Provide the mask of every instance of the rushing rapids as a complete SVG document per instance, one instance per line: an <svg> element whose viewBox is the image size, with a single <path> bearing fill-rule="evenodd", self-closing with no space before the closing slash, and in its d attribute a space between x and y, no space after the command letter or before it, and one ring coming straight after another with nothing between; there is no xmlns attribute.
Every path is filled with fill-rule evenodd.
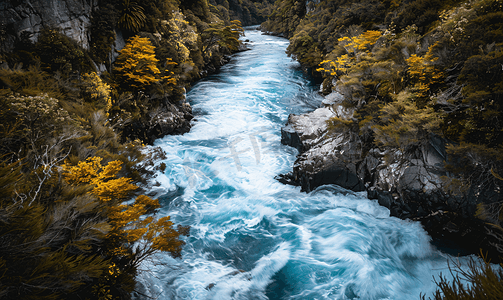
<svg viewBox="0 0 503 300"><path fill-rule="evenodd" d="M431 246L429 237L419 223L390 217L387 209L366 198L364 193L355 193L336 186L323 186L308 194L300 192L300 188L281 184L274 177L291 169L298 150L280 144L280 129L290 113L303 113L318 107L322 99L317 95L316 88L302 72L298 63L286 56L285 51L288 41L282 38L262 35L259 31L246 30L251 50L237 54L220 72L197 83L187 95L197 119L189 133L179 136L169 136L155 141L167 154L165 171L156 177L156 189L163 207L160 215L170 215L175 224L190 225L191 231L180 260L162 254L143 264L144 271L140 276L141 285L135 298L176 299L418 299L421 293L430 295L436 287L432 279L441 273L449 277L448 257Z"/></svg>

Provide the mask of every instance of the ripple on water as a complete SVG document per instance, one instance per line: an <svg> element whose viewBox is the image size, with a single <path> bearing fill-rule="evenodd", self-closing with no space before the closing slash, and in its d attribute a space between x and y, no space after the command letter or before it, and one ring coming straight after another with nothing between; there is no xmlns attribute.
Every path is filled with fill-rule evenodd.
<svg viewBox="0 0 503 300"><path fill-rule="evenodd" d="M435 287L431 277L440 273L449 274L445 256L431 247L429 237L419 224L390 217L388 210L362 195L332 185L321 187L309 194L301 193L299 188L285 185L274 180L274 176L291 170L297 150L280 144L280 129L290 113L303 113L318 107L322 101L316 88L302 72L298 64L286 56L287 40L248 30L245 37L251 40L251 50L237 54L220 72L197 83L188 93L188 100L193 106L197 121L190 132L182 136L168 136L155 142L166 151L166 171L155 178L160 184L155 191L161 194L162 214L171 216L175 224L191 225L191 236L187 238L182 260L161 254L141 267L147 271L139 276L141 293L159 299L417 299L420 292L431 293Z"/></svg>

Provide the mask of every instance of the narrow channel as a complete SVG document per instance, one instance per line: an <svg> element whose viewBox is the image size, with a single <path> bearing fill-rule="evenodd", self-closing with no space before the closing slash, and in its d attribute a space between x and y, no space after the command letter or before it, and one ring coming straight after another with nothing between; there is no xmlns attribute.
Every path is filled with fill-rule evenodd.
<svg viewBox="0 0 503 300"><path fill-rule="evenodd" d="M246 34L251 50L239 53L218 73L195 84L186 97L193 107L197 119L190 132L180 136L170 136L157 140L155 144L166 152L166 169L155 178L162 208L161 215L170 215L175 224L190 225L192 230L179 260L163 254L144 264L141 278L143 294L158 299L419 299L420 293L430 295L436 287L433 281L440 273L450 276L447 261L449 257L431 246L429 237L419 223L390 217L389 210L366 198L365 193L354 193L333 185L323 186L308 194L300 192L300 188L281 184L273 177L291 170L297 151L280 143L280 129L285 123L289 114L309 112L320 106L322 99L317 93L318 88L302 72L299 64L284 54L289 40L265 35L250 28Z"/></svg>

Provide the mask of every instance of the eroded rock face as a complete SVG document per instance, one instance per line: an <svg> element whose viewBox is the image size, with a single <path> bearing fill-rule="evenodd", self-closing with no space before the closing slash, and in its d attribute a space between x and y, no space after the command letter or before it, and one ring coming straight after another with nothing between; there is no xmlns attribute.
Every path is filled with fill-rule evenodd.
<svg viewBox="0 0 503 300"><path fill-rule="evenodd" d="M123 133L123 138L134 140L138 138L151 145L157 139L169 134L183 134L190 131L191 126L190 122L193 118L191 105L185 102L175 104L169 103L165 106L152 110L146 115L139 119L120 127Z"/></svg>
<svg viewBox="0 0 503 300"><path fill-rule="evenodd" d="M91 12L98 7L98 0L37 0L8 1L4 0L0 2L0 21L5 32L4 41L2 46L3 50L8 51L13 49L15 41L20 39L23 32L28 33L32 42L36 41L40 32L43 28L52 27L60 29L63 34L75 40L84 48L89 49L89 29Z"/></svg>
<svg viewBox="0 0 503 300"><path fill-rule="evenodd" d="M358 164L361 160L360 154L361 150L359 146L348 134L343 132L327 135L326 134L328 130L326 121L338 114L332 107L324 107L303 115L290 115L287 125L282 130L282 143L297 148L301 153L294 165L292 173L283 178L289 177L291 181L301 186L303 191L311 191L320 185L329 184L336 184L348 189L355 191L361 191L365 190L364 182L357 176L357 172Z"/></svg>
<svg viewBox="0 0 503 300"><path fill-rule="evenodd" d="M448 160L445 148L446 141L432 134L429 139L420 144L412 145L405 150L390 149L385 152L375 148L363 148L363 142L357 132L351 132L347 129L328 133L326 121L333 116L341 116L341 111L331 104L310 113L298 116L294 115L289 116L288 122L282 130L282 143L297 148L300 154L294 164L292 172L278 176L279 181L289 184L300 185L303 191L309 192L324 184L336 184L344 188L356 191L366 190L370 199L378 199L379 204L388 208L392 216L420 221L436 242L464 249L465 253L479 253L479 247L486 249L493 260L502 255L493 245L499 242L491 235L491 229L480 220L474 217L476 208L480 197L458 196L446 193L443 187L445 177L449 176L444 167L444 162Z"/></svg>
<svg viewBox="0 0 503 300"><path fill-rule="evenodd" d="M345 188L356 191L369 190L371 194L382 198L382 204L388 207L397 199L405 199L410 208L398 214L408 214L416 216L426 214L429 209L425 204L414 204L414 198L409 195L421 195L422 200L426 199L435 202L441 202L445 200L441 197L442 177L446 175L444 164L446 157L444 140L436 136L432 136L428 142L410 148L403 153L398 149L382 152L376 148L370 149L367 153L363 153L362 146L363 142L357 133L344 129L328 133L326 121L332 117L341 115L337 108L327 106L303 115L290 115L287 124L282 130L282 143L297 148L300 153L294 165L291 175L295 182L308 192L323 184L337 184Z"/></svg>

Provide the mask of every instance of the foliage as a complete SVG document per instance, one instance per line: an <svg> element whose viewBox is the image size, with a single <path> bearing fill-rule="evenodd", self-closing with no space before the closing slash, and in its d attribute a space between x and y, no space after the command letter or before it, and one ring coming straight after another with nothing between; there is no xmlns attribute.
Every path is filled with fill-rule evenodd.
<svg viewBox="0 0 503 300"><path fill-rule="evenodd" d="M73 72L86 71L92 71L92 69L89 56L77 43L55 29L44 28L41 32L37 42L34 46L35 53L40 57L42 71L54 72L59 71L65 74L69 74Z"/></svg>
<svg viewBox="0 0 503 300"><path fill-rule="evenodd" d="M428 93L432 85L442 81L444 75L434 64L438 59L438 57L433 57L432 50L436 45L429 46L429 48L427 53L422 57L413 54L406 60L408 67L408 73L414 83L413 89L417 92L417 96L424 98L430 95Z"/></svg>
<svg viewBox="0 0 503 300"><path fill-rule="evenodd" d="M122 169L120 161L111 161L105 166L101 165L102 158L96 157L91 157L75 166L63 165L65 172L64 177L67 182L73 185L84 184L89 184L94 187L91 191L101 202L112 202L107 213L112 228L107 237L113 241L126 241L130 245L140 240L148 244L141 249L139 253L133 253L138 257L142 257L157 250L170 252L175 257L179 257L183 241L179 240L179 235L188 233L187 229L180 227L178 231L172 228L173 223L169 221L169 217L165 217L158 220L146 215L152 213L160 206L157 200L153 200L144 195L138 196L133 204L128 205L119 203L128 197L137 187L131 183L131 179L124 177L117 178L117 173ZM128 249L120 245L109 250L115 255L123 255L128 253Z"/></svg>
<svg viewBox="0 0 503 300"><path fill-rule="evenodd" d="M179 58L178 62L181 63L190 61L190 53L196 49L198 40L197 29L190 25L188 21L186 21L184 15L179 12L174 13L172 18L167 21L162 21L161 23L163 27L163 33L167 38L167 42L175 45L177 53Z"/></svg>
<svg viewBox="0 0 503 300"><path fill-rule="evenodd" d="M34 96L40 93L45 93L52 97L59 98L64 95L60 86L59 85L57 80L49 74L41 70L36 66L30 66L26 69L16 68L11 69L5 68L0 69L0 78L4 84L8 86L11 91L28 95Z"/></svg>
<svg viewBox="0 0 503 300"><path fill-rule="evenodd" d="M114 28L117 23L119 11L114 6L109 3L100 6L100 8L92 12L90 31L90 52L93 59L96 63L111 64L111 58L112 46L115 40L116 36Z"/></svg>
<svg viewBox="0 0 503 300"><path fill-rule="evenodd" d="M337 75L337 71L339 71L343 73L347 73L349 71L350 67L350 59L349 55L345 54L337 58L335 62L330 60L325 60L319 63L320 68L316 69L317 72L321 72L326 76L335 76Z"/></svg>
<svg viewBox="0 0 503 300"><path fill-rule="evenodd" d="M417 26L420 33L423 34L427 32L429 28L434 22L439 20L439 12L448 7L463 1L455 0L442 1L440 0L416 0L412 1L404 1L403 5L399 7L396 15L390 16L388 20L396 26L398 31L400 31L413 24Z"/></svg>
<svg viewBox="0 0 503 300"><path fill-rule="evenodd" d="M372 1L321 0L307 4L305 12L295 9L294 1L280 0L275 3L275 11L263 25L266 30L287 36L291 40L287 53L295 58L307 69L315 70L313 75L323 77L323 93L338 92L345 98L337 104L354 113L328 120L328 135L359 131L359 140L366 144L361 149L378 148L382 151L390 150L405 153L419 144L427 142L435 135L447 142L446 175L442 178L444 191L463 204L455 213L470 218L479 218L486 222L488 232L480 232L490 239L490 251L503 253L503 201L501 195L503 167L502 147L503 143L502 127L503 37L503 3L498 0L477 0L468 2L453 0ZM461 274L470 284L464 286L458 276L451 284L442 277L438 283L440 289L435 295L435 299L501 299L501 273L499 267L491 270L490 264L470 266L470 271ZM296 5L306 5L299 0Z"/></svg>
<svg viewBox="0 0 503 300"><path fill-rule="evenodd" d="M134 32L138 32L144 25L146 21L146 16L145 16L143 7L141 6L133 0L122 0L120 8L120 15L118 21L118 26L127 30Z"/></svg>
<svg viewBox="0 0 503 300"><path fill-rule="evenodd" d="M487 222L497 227L503 225L503 219L500 214L502 201L499 191L503 182L494 175L502 172L503 168L503 157L501 148L492 149L484 145L480 145L468 143L461 143L459 144L450 144L447 148L447 152L451 158L446 165L448 171L461 175L461 179L457 182L456 186L465 190L470 189L472 193L480 195L481 201L478 203L476 216Z"/></svg>
<svg viewBox="0 0 503 300"><path fill-rule="evenodd" d="M349 53L353 52L354 53L366 50L369 53L369 47L373 46L381 36L381 32L374 30L370 30L365 32L360 35L350 38L346 36L338 40L339 44L342 44L345 49Z"/></svg>
<svg viewBox="0 0 503 300"><path fill-rule="evenodd" d="M49 131L53 131L57 124L68 122L70 118L67 111L59 107L57 99L49 97L47 94L36 96L22 96L18 94L12 94L7 97L7 101L11 104L9 108L14 115L23 123L26 124L26 130L30 131L29 135L37 135L41 134L40 130L47 130L49 126ZM38 131L33 133L34 129Z"/></svg>
<svg viewBox="0 0 503 300"><path fill-rule="evenodd" d="M228 49L229 53L233 52L238 50L240 45L239 38L240 36L244 35L244 31L239 20L233 20L231 24L227 26L222 23L210 24L208 29L205 30L202 34L202 39L203 45L202 51L204 55L208 56L212 56L212 48L217 45L221 48Z"/></svg>
<svg viewBox="0 0 503 300"><path fill-rule="evenodd" d="M187 1L182 1L180 4L181 8L186 12L190 11L192 14L201 20L207 20L211 17L210 14L211 14L209 4L207 0L185 0Z"/></svg>
<svg viewBox="0 0 503 300"><path fill-rule="evenodd" d="M239 50L240 23L230 21L229 15L252 16L259 10L267 10L266 5L246 0L247 9L236 15L235 8L212 7L207 1L145 0L140 1L100 1L99 8L92 13L89 52L54 28L43 28L37 43L32 43L27 33L16 43L16 52L1 55L10 67L0 69L0 203L0 298L13 299L129 299L134 288L139 263L160 250L179 258L183 244L180 235L188 235L188 227L175 226L168 217L156 218L155 213L159 206L159 202L139 193L139 185L150 172L137 163L150 161L141 151L141 141L121 140L120 133L132 121L148 118L150 113L183 99L184 87L207 72L218 68L229 54ZM124 36L143 30L131 40L118 58L116 71L112 69L113 45L118 26ZM99 73L93 68L106 66L110 72ZM210 47L203 43L203 39L218 40Z"/></svg>
<svg viewBox="0 0 503 300"><path fill-rule="evenodd" d="M17 90L40 94L30 96L1 90L0 98L1 112L1 152L4 171L0 172L2 189L0 200L0 233L3 243L0 250L3 263L0 287L1 298L44 299L66 299L85 298L94 299L127 298L134 287L135 265L143 258L166 247L154 248L145 246L144 250L153 249L149 252L128 250L129 256L117 256L105 250L123 246L127 249L133 245L112 243L108 236L113 228L107 212L110 201L101 203L90 191L88 185L80 185L70 188L61 180L59 164L66 158L76 163L94 154L98 154L110 160L122 160L115 163L122 175L128 175L138 181L144 173L135 166L143 156L138 145L129 144L121 145L116 134L106 123L104 112L93 112L88 103L68 101L64 94L59 92L59 81L36 69L28 70L4 70L3 76ZM105 198L113 193L107 185L98 185L100 195ZM109 184L126 182L132 185L132 180L125 177L117 178L108 177ZM63 100L39 93L41 89L60 96ZM157 236L171 232L160 225ZM175 256L180 249L170 244ZM171 241L176 242L172 233ZM48 80L36 82L41 78ZM151 226L158 226L157 221Z"/></svg>
<svg viewBox="0 0 503 300"><path fill-rule="evenodd" d="M290 43L287 49L287 53L295 59L296 59L304 65L311 66L316 66L323 60L322 55L320 48L320 44L315 41L311 35L308 32L302 31L292 38Z"/></svg>
<svg viewBox="0 0 503 300"><path fill-rule="evenodd" d="M94 101L99 103L104 106L106 112L108 113L112 106L111 91L111 87L107 83L103 82L101 78L94 72L91 73L85 74L81 77L83 77L83 93L85 93L85 97L87 97Z"/></svg>
<svg viewBox="0 0 503 300"><path fill-rule="evenodd" d="M461 91L466 97L460 101L452 101L456 105L461 106L461 108L453 113L450 119L451 123L447 125L446 131L449 131L449 137L453 138L451 132L456 131L457 133L455 140L469 142L486 144L491 147L497 147L503 140L503 124L500 116L503 111L500 101L503 94L503 90L501 84L503 81L503 72L500 67L503 62L503 54L498 51L483 55L476 55L472 56L466 61L459 77L459 83L465 85Z"/></svg>
<svg viewBox="0 0 503 300"><path fill-rule="evenodd" d="M374 45L381 36L381 32L370 30L351 38L346 36L338 39L339 44L344 48L347 53L343 55L338 56L335 61L327 60L323 61L318 65L322 67L315 70L318 72L323 72L325 75L330 76L346 74L361 60L363 55L371 55L369 48Z"/></svg>
<svg viewBox="0 0 503 300"><path fill-rule="evenodd" d="M0 200L0 237L2 241L0 248L0 263L2 270L0 277L0 297L8 299L69 299L86 290L86 286L104 275L108 267L108 259L102 256L95 250L110 228L100 213L99 204L92 198L84 195L82 191L57 188L57 181L52 180L44 183L53 189L50 194L43 194L52 199L40 199L43 201L29 202L18 196L31 186L28 176L23 175L17 162L10 164L2 162L0 166L0 191L2 196Z"/></svg>
<svg viewBox="0 0 503 300"><path fill-rule="evenodd" d="M262 26L268 31L276 33L282 33L288 38L292 37L293 33L306 13L306 1L300 1L286 0L284 1L279 1L275 4L276 6L271 15L269 15L268 19Z"/></svg>
<svg viewBox="0 0 503 300"><path fill-rule="evenodd" d="M463 270L460 265L455 265L455 268L450 270L455 280L451 282L441 275L437 284L439 289L433 294L433 299L438 300L453 300L476 299L501 299L503 296L503 265L492 265L486 261L479 263L472 259L468 263L468 270ZM425 299L425 296L421 296L423 300ZM469 284L463 283L468 281Z"/></svg>
<svg viewBox="0 0 503 300"><path fill-rule="evenodd" d="M259 24L266 21L268 15L272 12L271 7L274 2L273 0L260 1L254 0L210 0L210 9L214 8L219 11L219 13L228 15L228 17L220 16L220 19L224 20L227 19L235 20L239 20L245 25L254 25Z"/></svg>
<svg viewBox="0 0 503 300"><path fill-rule="evenodd" d="M120 52L120 54L116 61L116 67L114 71L117 75L117 80L121 87L126 90L140 91L164 79L165 79L170 83L174 83L175 79L169 76L162 78L160 76L161 72L157 66L158 60L155 56L155 48L149 40L149 39L140 37L137 35L128 40L127 44Z"/></svg>
<svg viewBox="0 0 503 300"><path fill-rule="evenodd" d="M119 178L116 178L117 173L121 170L122 166L120 161L113 161L104 166L101 165L102 158L98 157L92 157L84 161L80 161L77 166L63 165L63 169L67 172L64 177L67 182L72 185L83 184L89 184L93 186L92 193L96 195L100 201L106 202L118 199L126 199L137 187L131 183L131 179L123 177Z"/></svg>
<svg viewBox="0 0 503 300"><path fill-rule="evenodd" d="M58 139L66 139L70 137L65 131L64 128L73 122L66 110L60 107L60 103L57 99L50 97L46 94L35 96L22 96L19 94L8 93L5 95L0 96L0 101L2 122L0 124L1 134L1 145L2 155L7 155L5 159L15 160L20 159L24 159L30 161L36 160L49 150L47 147L48 143L57 143ZM56 147L51 150L58 151Z"/></svg>
<svg viewBox="0 0 503 300"><path fill-rule="evenodd" d="M293 9L292 2L284 0L276 3L276 11L264 25L266 29L278 31L291 37L287 52L300 61L304 66L313 68L324 77L324 91L336 90L346 98L342 103L345 107L355 107L361 128L371 129L377 136L376 142L381 145L395 145L422 140L430 131L440 134L454 141L484 145L491 148L499 147L503 139L500 119L501 75L501 48L503 35L500 30L502 8L497 0L480 0L467 4L454 1L419 0L411 1L362 1L358 3L341 0L323 0L314 5L308 6L308 10L292 29L281 26L297 19L288 15ZM380 114L364 112L365 106L375 101L386 104L379 110ZM382 134L388 130L391 136L404 135L402 139L391 139ZM406 104L397 100L406 94L409 100ZM404 114L397 119L392 111ZM376 28L387 28L384 32Z"/></svg>
<svg viewBox="0 0 503 300"><path fill-rule="evenodd" d="M408 145L428 140L429 133L439 133L440 124L442 120L439 113L435 112L432 107L419 107L414 100L415 96L408 91L402 91L396 96L396 100L383 106L380 111L380 121L382 125L375 125L375 132L376 142L386 146L390 146L404 150Z"/></svg>

